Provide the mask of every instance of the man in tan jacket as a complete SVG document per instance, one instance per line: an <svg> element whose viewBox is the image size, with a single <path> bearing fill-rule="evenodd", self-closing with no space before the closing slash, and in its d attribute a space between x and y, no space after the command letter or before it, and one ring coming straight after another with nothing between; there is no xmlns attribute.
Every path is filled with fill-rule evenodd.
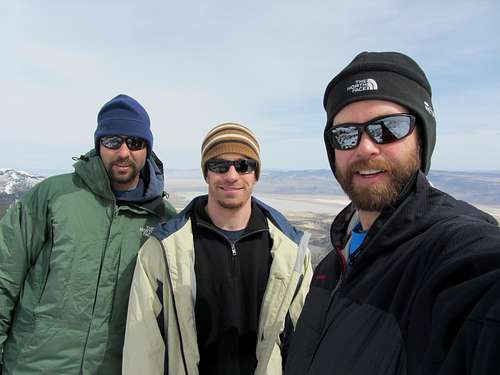
<svg viewBox="0 0 500 375"><path fill-rule="evenodd" d="M216 127L208 133L202 145L201 156L201 167L208 186L208 195L197 197L176 217L164 225L158 227L139 253L130 296L124 352L123 374L226 374L230 375L281 374L287 347L303 305L311 277L310 253L307 247L308 235L297 230L277 211L252 197L253 188L259 178L261 165L259 144L254 134L247 128L239 124L227 123Z"/></svg>

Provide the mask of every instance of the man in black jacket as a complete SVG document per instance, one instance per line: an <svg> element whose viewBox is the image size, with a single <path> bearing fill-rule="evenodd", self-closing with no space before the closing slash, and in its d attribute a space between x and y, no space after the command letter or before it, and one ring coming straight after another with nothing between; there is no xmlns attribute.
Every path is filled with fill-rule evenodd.
<svg viewBox="0 0 500 375"><path fill-rule="evenodd" d="M496 221L489 215L432 187L426 178L436 137L434 112L431 100L431 88L423 71L410 57L394 52L362 52L333 79L326 89L324 101L327 117L324 138L332 171L352 202L335 219L330 230L334 249L316 268L309 293L292 342L286 367L286 374L500 374L500 230Z"/></svg>

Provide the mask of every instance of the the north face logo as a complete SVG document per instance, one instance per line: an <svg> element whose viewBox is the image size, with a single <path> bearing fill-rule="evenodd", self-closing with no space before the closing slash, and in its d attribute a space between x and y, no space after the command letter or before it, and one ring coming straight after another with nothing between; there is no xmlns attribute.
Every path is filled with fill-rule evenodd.
<svg viewBox="0 0 500 375"><path fill-rule="evenodd" d="M435 113L432 107L428 102L424 101L424 106L427 112L433 117L435 117Z"/></svg>
<svg viewBox="0 0 500 375"><path fill-rule="evenodd" d="M347 88L347 92L354 93L365 91L369 91L378 90L378 85L376 81L374 79L368 78L369 79L356 80L355 83L348 87Z"/></svg>

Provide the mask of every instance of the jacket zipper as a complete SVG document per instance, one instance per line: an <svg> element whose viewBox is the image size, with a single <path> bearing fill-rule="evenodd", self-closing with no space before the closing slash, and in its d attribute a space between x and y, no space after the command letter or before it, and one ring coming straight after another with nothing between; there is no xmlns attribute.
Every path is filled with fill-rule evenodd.
<svg viewBox="0 0 500 375"><path fill-rule="evenodd" d="M229 243L231 251L231 275L234 277L237 273L237 256L238 254L236 248L236 243L244 238L248 237L257 233L262 232L268 231L268 229L259 229L245 234L241 236L238 240L234 242L228 239L224 234L219 232L216 228L210 225L203 222L198 222L198 226L199 225L216 233L221 236Z"/></svg>
<svg viewBox="0 0 500 375"><path fill-rule="evenodd" d="M231 242L231 249L233 257L237 256L237 254L235 244L234 242Z"/></svg>
<svg viewBox="0 0 500 375"><path fill-rule="evenodd" d="M232 242L231 243L230 242L232 255L231 260L231 269L230 271L232 276L235 277L236 277L237 271L237 256L236 247L234 242Z"/></svg>
<svg viewBox="0 0 500 375"><path fill-rule="evenodd" d="M329 300L325 310L325 318L323 325L327 323L327 319L328 313L332 307L336 296L343 285L346 271L346 261L342 253L342 249L336 248L335 249L337 255L341 257L341 262L340 269L341 273L338 282L330 293Z"/></svg>
<svg viewBox="0 0 500 375"><path fill-rule="evenodd" d="M105 257L106 250L107 250L110 238L111 233L111 229L116 218L118 214L118 207L115 200L113 207L113 211L111 216L105 243L101 257L99 269L98 274L97 282L92 309L92 314L90 319L90 323L86 334L83 353L80 364L80 370L83 371L86 359L88 342L94 319L94 315L98 294L99 284L101 279L102 269Z"/></svg>
<svg viewBox="0 0 500 375"><path fill-rule="evenodd" d="M237 275L237 268L238 254L236 250L236 243L244 238L260 232L267 231L264 229L260 229L249 233L247 233L240 237L237 241L233 242L228 239L227 237L223 236L230 243L232 256L231 259L231 275L234 277L238 276Z"/></svg>
<svg viewBox="0 0 500 375"><path fill-rule="evenodd" d="M344 277L346 273L346 269L347 267L345 258L342 252L343 250L336 247L335 250L337 254L341 259L341 263L340 270L341 272L340 277L336 285L330 294L330 299L328 304L327 311L329 311L333 302L335 296L342 286L344 281Z"/></svg>
<svg viewBox="0 0 500 375"><path fill-rule="evenodd" d="M335 316L331 319L328 318L329 312L332 308L337 295L342 286L344 282L345 269L346 265L346 261L342 253L342 249L335 247L333 248L341 258L341 264L340 266L341 270L341 274L337 283L333 289L330 293L329 299L328 303L324 309L322 327L322 332L316 344L313 354L311 358L311 363L315 357L318 349L327 331L327 324L328 326L335 320Z"/></svg>

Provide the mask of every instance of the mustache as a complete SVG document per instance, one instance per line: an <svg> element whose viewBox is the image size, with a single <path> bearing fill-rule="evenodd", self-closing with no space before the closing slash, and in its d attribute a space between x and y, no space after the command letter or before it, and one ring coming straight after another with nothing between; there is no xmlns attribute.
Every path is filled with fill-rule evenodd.
<svg viewBox="0 0 500 375"><path fill-rule="evenodd" d="M116 157L116 158L112 160L112 164L129 165L135 165L135 162L127 156L128 157L123 158L121 157Z"/></svg>
<svg viewBox="0 0 500 375"><path fill-rule="evenodd" d="M370 159L366 160L359 160L351 164L348 169L349 173L353 174L361 170L365 170L369 169L376 170L383 170L387 172L391 173L393 166L388 161L381 159Z"/></svg>

